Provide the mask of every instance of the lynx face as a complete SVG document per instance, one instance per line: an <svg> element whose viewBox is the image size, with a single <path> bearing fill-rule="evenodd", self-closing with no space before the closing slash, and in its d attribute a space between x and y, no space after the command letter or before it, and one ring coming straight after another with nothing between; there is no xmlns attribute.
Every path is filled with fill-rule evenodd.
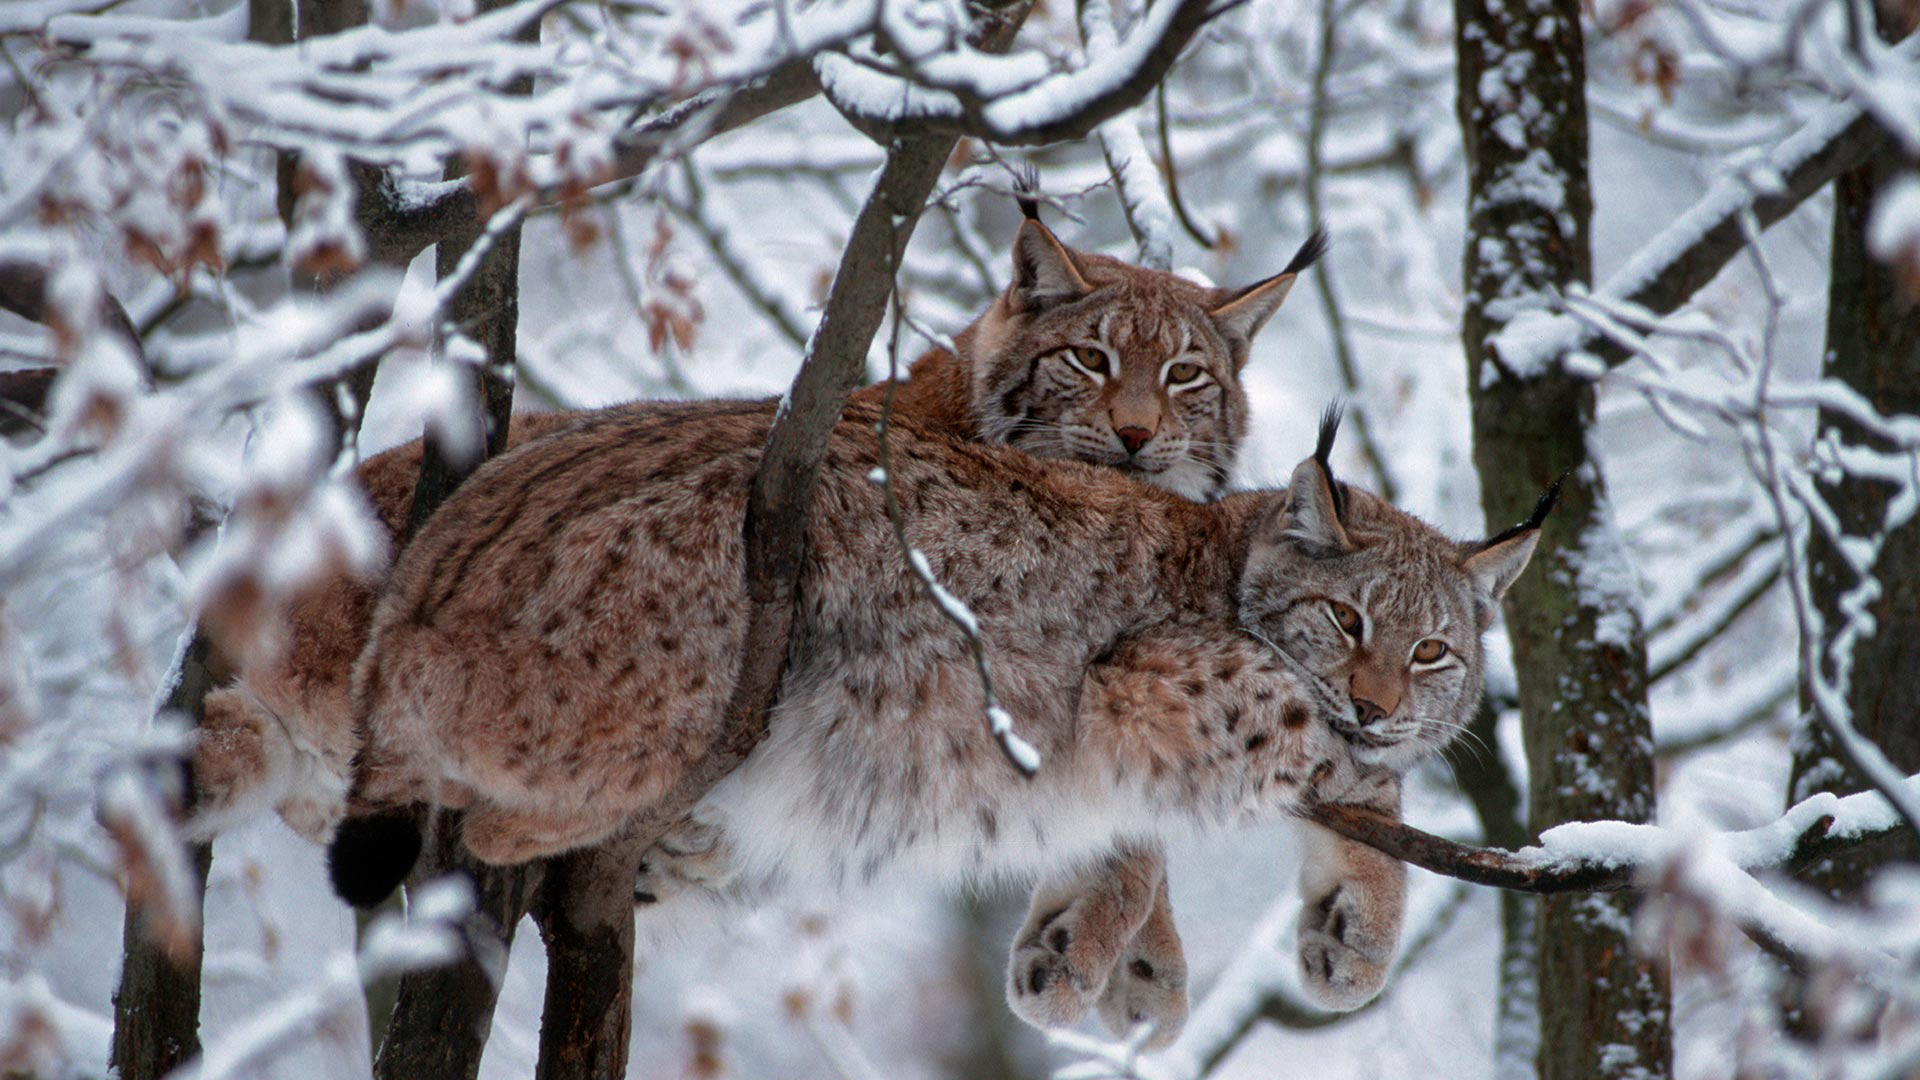
<svg viewBox="0 0 1920 1080"><path fill-rule="evenodd" d="M1163 272L1136 267L1108 257L1070 251L1035 219L1027 220L1015 241L1013 285L978 324L971 342L975 420L984 441L1008 444L1036 456L1079 460L1114 468L1192 499L1205 500L1220 493L1245 432L1249 408L1239 379L1251 338L1281 304L1298 274L1324 250L1324 238L1316 234L1281 274L1243 290L1207 288Z"/></svg>
<svg viewBox="0 0 1920 1080"><path fill-rule="evenodd" d="M1371 494L1337 483L1325 461L1328 430L1323 426L1322 451L1296 469L1289 486L1287 521L1256 539L1241 586L1240 621L1248 629L1351 698L1353 711L1334 725L1353 744L1356 761L1401 772L1442 747L1466 727L1480 697L1484 662L1481 639L1505 590L1527 562L1537 538L1537 527L1513 531L1483 542L1457 542ZM1552 502L1551 491L1535 514L1542 517Z"/></svg>

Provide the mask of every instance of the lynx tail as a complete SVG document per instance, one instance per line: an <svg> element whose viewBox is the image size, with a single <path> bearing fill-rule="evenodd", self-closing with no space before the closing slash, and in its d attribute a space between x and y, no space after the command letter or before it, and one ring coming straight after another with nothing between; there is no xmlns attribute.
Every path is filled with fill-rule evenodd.
<svg viewBox="0 0 1920 1080"><path fill-rule="evenodd" d="M422 848L421 828L410 810L386 811L369 817L351 818L341 823L328 851L329 876L336 894L357 908L370 908L381 902L403 881L418 859Z"/></svg>

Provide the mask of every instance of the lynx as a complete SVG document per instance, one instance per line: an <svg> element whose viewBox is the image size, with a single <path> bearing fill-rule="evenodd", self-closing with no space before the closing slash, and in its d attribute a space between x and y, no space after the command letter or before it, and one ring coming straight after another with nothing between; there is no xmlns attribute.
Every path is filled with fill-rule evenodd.
<svg viewBox="0 0 1920 1080"><path fill-rule="evenodd" d="M1476 703L1481 678L1480 632L1531 552L1547 499L1526 524L1485 542L1458 544L1369 494L1336 483L1327 460L1333 424L1287 487L1199 505L1082 463L1049 462L896 424L890 475L914 544L946 587L976 612L1001 696L1045 762L1031 781L1009 769L981 723L981 693L959 635L917 591L868 476L877 463L874 409L856 405L836 431L817 497L785 681L766 742L695 807L698 827L722 835L733 889L747 895L797 883L840 887L908 869L939 877L1029 875L1113 855L1112 893L1037 897L1036 909L1065 900L1016 946L1017 1002L1031 1016L1152 1016L1153 978L1118 986L1107 975L1154 919L1163 877L1128 878L1126 852L1174 833L1275 819L1313 799L1397 810L1397 773L1446 741ZM354 813L333 844L336 883L356 901L383 896L405 871L367 880L360 856L413 826L381 809L422 801L463 810L462 843L483 862L513 863L603 841L662 797L712 738L738 662L745 621L739 519L774 407L760 402L608 409L488 465L455 494L397 561L354 676L364 740L356 765ZM1332 993L1376 979L1397 929L1405 872L1393 861L1329 835L1327 854L1304 871L1303 964Z"/></svg>
<svg viewBox="0 0 1920 1080"><path fill-rule="evenodd" d="M935 349L912 365L912 377L897 387L896 414L957 437L1007 443L1044 456L1077 457L1197 498L1216 496L1244 434L1247 410L1239 379L1251 339L1280 305L1294 280L1324 252L1325 236L1316 232L1278 275L1241 290L1208 289L1176 277L1068 248L1040 221L1035 205L1025 200L1026 217L1014 243L1014 282L984 314L955 338L955 352ZM197 831L207 835L221 825L272 806L301 834L324 843L337 819L356 742L350 719L347 672L366 635L376 584L339 577L322 584L288 612L286 641L276 658L244 666L241 679L211 694L194 761ZM421 451L418 441L368 460L356 475L390 541L398 537L407 517ZM1154 893L1154 917L1121 909L1120 925L1154 927L1142 940L1154 946L1116 977L1116 987L1141 970L1184 971L1164 886ZM649 865L659 873L638 892L647 897L706 874L700 859L668 845ZM575 413L519 414L511 431L514 446L568 425ZM1105 863L1050 886L1056 894L1107 890ZM1170 1004L1158 1011L1163 1034L1176 1031L1185 1011L1183 980L1164 995ZM1161 875L1158 850L1144 849L1120 873L1137 877ZM855 399L877 404L887 389L868 387Z"/></svg>

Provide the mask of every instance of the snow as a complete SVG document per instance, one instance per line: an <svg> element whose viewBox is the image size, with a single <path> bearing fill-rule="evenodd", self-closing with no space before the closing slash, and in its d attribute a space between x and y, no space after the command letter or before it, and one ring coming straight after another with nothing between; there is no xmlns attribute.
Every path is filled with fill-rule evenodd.
<svg viewBox="0 0 1920 1080"><path fill-rule="evenodd" d="M1920 178L1908 174L1892 182L1876 199L1868 231L1869 252L1883 261L1911 264L1920 259Z"/></svg>
<svg viewBox="0 0 1920 1080"><path fill-rule="evenodd" d="M81 332L68 342L12 320L0 328L0 364L62 361L54 437L0 443L0 1057L16 1033L46 1030L23 1066L44 1076L98 1075L105 1059L122 903L103 806L161 852L167 824L137 768L178 748L178 731L152 718L191 609L231 570L289 586L327 557L371 565L364 506L332 477L353 461L319 434L311 391L367 357L385 354L360 447L391 446L464 409L455 387L471 346L438 322L451 286L364 268L331 293L287 295L283 248L336 240L360 252L338 165L354 155L397 165L403 207L445 195L444 157L479 152L541 184L586 183L630 137L629 119L670 100L696 118L660 149L668 161L583 216L618 221L636 243L572 250L551 213L525 219L521 401L588 406L661 394L780 394L798 354L748 291L807 326L881 151L821 100L794 106L707 144L699 119L731 86L813 51L834 95L888 114L958 115L960 100L1012 91L978 115L1010 136L1099 100L1166 29L1177 4L1121 4L1112 39L1083 45L1073 5L1046 5L1009 57L946 50L961 7L950 0L797 4L581 5L547 15L537 0L492 15L394 3L383 26L279 51L241 41L244 4L141 0L112 7L61 1L1 5L8 94L16 69L42 80L39 106L9 114L0 155L0 253L56 265L56 303ZM1769 190L1866 106L1890 117L1908 102L1909 53L1870 49L1871 67L1838 67L1843 18L1816 18L1793 47L1773 3L1648 11L1629 26L1603 1L1588 40L1597 264L1620 268L1597 289L1507 296L1502 362L1598 380L1607 368L1578 345L1605 331L1652 353L1602 380L1590 450L1611 483L1601 557L1576 568L1580 589L1611 612L1598 638L1618 644L1638 604L1655 663L1677 659L1785 558L1745 456L1761 346L1780 359L1768 391L1795 529L1829 527L1810 482L1850 472L1890 483L1889 524L1920 508L1910 464L1920 418L1882 416L1854 390L1819 378L1828 205L1818 200L1770 232L1762 249L1788 297L1775 335L1744 257L1684 310L1661 318L1624 301L1709 221ZM1111 1071L1128 1053L1085 1027L1062 1049L1017 1026L1000 1001L1005 946L1025 909L1013 893L960 900L906 889L678 921L645 912L633 1058L649 1072L692 1073L700 1037L730 1075L830 1075L834 1069L930 1080L994 1038L1033 1076L1050 1066ZM1465 203L1446 7L1343 8L1324 185L1366 400L1405 503L1458 536L1484 535L1457 332ZM1700 908L1861 972L1915 955L1914 880L1883 873L1865 913L1840 912L1783 884L1771 866L1822 813L1845 835L1886 826L1890 810L1874 796L1816 796L1781 815L1797 689L1791 598L1775 587L1653 691L1660 745L1717 740L1662 762L1657 826L1575 825L1553 830L1526 856L1543 864L1588 857L1647 867L1670 910ZM1442 925L1425 957L1395 972L1381 1005L1317 1030L1245 1022L1264 996L1295 1004L1291 842L1276 830L1182 846L1169 855L1195 1010L1176 1047L1131 1068L1189 1078L1218 1051L1217 1080L1310 1074L1316 1078L1529 1076L1534 1002L1499 998L1497 897L1475 890L1452 923L1430 922L1452 885L1416 873L1407 933ZM317 851L273 822L221 837L208 891L204 1074L294 1079L365 1075L368 1054L359 987L369 969L441 956L460 903L416 895L412 929L386 926L356 950L352 915L329 899ZM1199 278L1232 286L1270 275L1304 231L1298 128L1318 44L1318 4L1261 0L1217 17L1183 54L1168 87L1169 134L1189 208L1231 244L1177 252ZM958 181L1001 171L972 140L902 263L905 354L957 332L1005 282L1012 200ZM1149 112L1127 111L1085 141L1036 153L1067 243L1137 261L1179 243L1155 174ZM1322 312L1295 300L1257 342L1244 373L1253 415L1236 483L1284 482L1335 385ZM1725 972L1675 971L1676 1077L1707 1080L1751 1059L1772 990L1752 948L1732 938ZM663 202L684 201L679 158L698 176L716 246L683 227L657 243L705 309L688 349L653 353L637 310L660 286L646 275ZM481 1074L492 1080L532 1073L545 968L537 931L520 927ZM175 245L197 220L216 221L226 268L165 276L122 255L128 225ZM1484 85L1502 144L1526 150L1541 104L1511 58ZM1419 827L1471 839L1474 818L1438 765L1411 785L1407 816ZM296 150L326 182L287 234L278 221L269 148ZM287 495L285 526L242 514L200 544L177 546L186 493L218 510ZM1776 1075L1910 1071L1917 1047L1898 1032L1838 1063L1795 1058ZM1877 255L1910 254L1920 213L1911 181L1883 196L1872 221ZM145 324L158 390L94 316L103 289ZM1557 179L1535 153L1494 195L1565 210ZM1677 50L1683 71L1669 104L1628 63L1641 41ZM1880 437L1870 448L1813 443L1811 417L1826 407ZM166 176L198 154L210 177L199 203L168 210ZM1039 768L1015 716L996 705L983 719L1019 763ZM1494 751L1525 787L1518 716L1497 726ZM1517 282L1527 269L1504 237L1485 240L1488 267ZM1495 630L1489 684L1516 693L1505 635ZM1854 636L1876 628L1864 584L1842 610ZM123 406L113 431L80 423L91 400ZM73 200L72 225L40 219L47 194ZM1756 536L1764 543L1725 577L1707 571ZM932 88L907 93L895 72L908 59ZM514 44L510 30L539 13L541 41ZM517 74L536 77L523 101L496 92ZM745 286L722 273L715 250L737 254ZM1874 545L1851 536L1839 550L1863 564ZM783 999L797 988L816 1005L800 1020ZM1652 910L1635 934L1657 944L1663 925ZM897 48L871 47L881 17ZM1619 906L1589 912L1619 931Z"/></svg>
<svg viewBox="0 0 1920 1080"><path fill-rule="evenodd" d="M1789 173L1826 146L1861 115L1858 106L1842 102L1825 108L1759 160L1720 178L1685 212L1643 245L1593 293L1601 302L1627 302L1708 230L1767 191L1767 180ZM1535 312L1525 319L1517 318L1496 335L1493 343L1506 367L1523 377L1539 371L1579 345L1589 332L1569 315Z"/></svg>

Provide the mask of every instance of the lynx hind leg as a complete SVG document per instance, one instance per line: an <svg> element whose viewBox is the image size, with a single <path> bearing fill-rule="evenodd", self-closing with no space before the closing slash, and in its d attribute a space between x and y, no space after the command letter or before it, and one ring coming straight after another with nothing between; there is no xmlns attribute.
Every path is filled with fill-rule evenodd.
<svg viewBox="0 0 1920 1080"><path fill-rule="evenodd" d="M1026 921L1016 935L1009 968L1008 1003L1018 1017L1038 1027L1062 1027L1078 1023L1105 991L1114 968L1152 911L1156 884L1164 873L1157 849L1122 849L1096 863L1041 885L1034 892Z"/></svg>
<svg viewBox="0 0 1920 1080"><path fill-rule="evenodd" d="M641 860L634 891L636 905L663 903L690 892L717 892L733 879L735 871L732 848L722 828L685 818L647 849Z"/></svg>
<svg viewBox="0 0 1920 1080"><path fill-rule="evenodd" d="M1301 875L1302 911L1297 925L1299 958L1304 989L1322 1006L1339 1012L1357 1008L1376 996L1384 984L1396 948L1404 910L1407 872L1402 862L1313 825L1303 824L1306 856Z"/></svg>
<svg viewBox="0 0 1920 1080"><path fill-rule="evenodd" d="M1148 918L1128 944L1112 972L1097 1007L1110 1031L1122 1036L1140 1023L1151 1023L1152 1032L1144 1045L1156 1049L1170 1044L1180 1034L1188 1014L1187 969L1182 943L1173 919L1167 879L1163 869L1159 877Z"/></svg>

